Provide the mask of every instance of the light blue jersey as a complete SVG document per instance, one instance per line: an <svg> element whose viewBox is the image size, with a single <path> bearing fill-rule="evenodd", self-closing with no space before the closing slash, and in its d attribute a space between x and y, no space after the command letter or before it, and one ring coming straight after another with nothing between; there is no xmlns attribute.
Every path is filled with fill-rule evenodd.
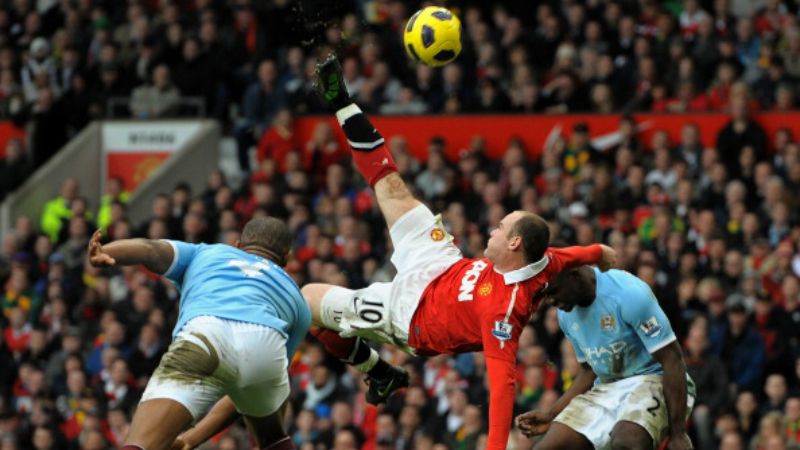
<svg viewBox="0 0 800 450"><path fill-rule="evenodd" d="M266 259L227 245L198 245L169 240L175 252L174 260L164 275L175 283L181 293L179 316L173 334L173 339L190 319L200 316L213 316L225 319L259 324L275 329L287 338L287 353L290 361L297 346L305 336L311 321L310 310L296 283L281 267Z"/></svg>
<svg viewBox="0 0 800 450"><path fill-rule="evenodd" d="M668 320L651 289L647 284L628 272L620 270L611 270L604 272L594 269L596 277L596 299L589 307L576 307L570 312L558 310L559 325L574 346L578 362L588 362L598 377L596 383L606 383L637 375L663 373L661 364L654 359L651 354L673 342L676 338Z"/></svg>

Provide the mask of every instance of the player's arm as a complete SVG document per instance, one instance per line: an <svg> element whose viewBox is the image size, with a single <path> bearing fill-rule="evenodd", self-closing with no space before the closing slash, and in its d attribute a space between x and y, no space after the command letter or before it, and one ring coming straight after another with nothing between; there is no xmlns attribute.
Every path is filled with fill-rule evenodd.
<svg viewBox="0 0 800 450"><path fill-rule="evenodd" d="M633 328L649 353L662 364L663 374L663 388L670 428L669 433L670 441L668 449L691 449L692 445L685 428L687 405L686 369L679 344L668 320L652 290L646 283L631 275L630 280L622 292L624 305L621 309L621 317L625 323Z"/></svg>
<svg viewBox="0 0 800 450"><path fill-rule="evenodd" d="M505 312L501 313L492 308L478 308L480 329L489 383L489 426L486 450L506 450L513 419L513 412L516 389L517 370L516 359L520 336L527 316ZM502 293L498 292L497 300L510 301L511 305L516 303L519 285L507 287Z"/></svg>
<svg viewBox="0 0 800 450"><path fill-rule="evenodd" d="M553 405L549 411L532 411L519 415L516 420L517 425L524 435L530 437L540 435L545 433L556 416L570 403L572 399L590 390L596 378L596 375L588 363L582 362L580 366L580 370L578 374L570 387Z"/></svg>
<svg viewBox="0 0 800 450"><path fill-rule="evenodd" d="M90 240L88 247L89 262L96 267L108 267L116 265L136 265L141 264L154 273L165 274L174 261L175 253L172 245L165 241L142 239L123 239L104 245L100 245L101 230L97 230Z"/></svg>
<svg viewBox="0 0 800 450"><path fill-rule="evenodd" d="M681 349L676 339L672 343L653 353L653 357L663 366L663 389L669 421L670 441L681 440L686 434L685 426L687 409L687 395L686 368Z"/></svg>
<svg viewBox="0 0 800 450"><path fill-rule="evenodd" d="M183 450L194 449L235 422L240 417L231 399L226 395L214 405L210 411L193 427L181 434L176 440L172 447L172 450Z"/></svg>
<svg viewBox="0 0 800 450"><path fill-rule="evenodd" d="M513 419L513 409L516 390L515 384L516 376L516 366L514 361L486 355L487 373L490 387L489 410L489 429L486 450L506 450Z"/></svg>
<svg viewBox="0 0 800 450"><path fill-rule="evenodd" d="M590 390L594 383L596 376L590 365L586 362L582 362L580 365L580 369L578 374L568 390L556 401L548 412L554 419L570 402L574 398Z"/></svg>
<svg viewBox="0 0 800 450"><path fill-rule="evenodd" d="M199 446L234 423L240 416L235 407L232 400L226 395L214 405L207 415L193 427L177 437L170 450L190 450ZM294 449L284 430L283 419L288 403L288 399L278 410L269 417L273 419L270 432L276 437L271 446L267 447L268 450Z"/></svg>
<svg viewBox="0 0 800 450"><path fill-rule="evenodd" d="M616 262L616 251L612 248L603 244L594 244L586 246L574 246L563 248L550 248L549 251L552 256L551 262L555 264L555 270L559 271L574 268L585 265L597 265L600 270L604 271L608 270L614 266Z"/></svg>

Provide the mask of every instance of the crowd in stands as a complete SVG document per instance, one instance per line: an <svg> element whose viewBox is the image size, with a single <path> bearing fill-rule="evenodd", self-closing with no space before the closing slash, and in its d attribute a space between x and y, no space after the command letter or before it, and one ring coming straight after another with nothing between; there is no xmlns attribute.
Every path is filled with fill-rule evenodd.
<svg viewBox="0 0 800 450"><path fill-rule="evenodd" d="M247 152L269 126L281 106L300 114L323 112L312 83L314 65L320 56L335 50L343 60L349 92L366 111L386 114L457 113L673 112L725 111L732 95L750 85L753 93L751 108L782 111L796 108L800 63L800 28L795 0L642 0L447 2L462 20L464 50L456 62L440 70L411 63L402 46L403 23L418 4L393 0L327 2L323 0L175 0L62 0L18 0L0 5L0 116L31 129L22 153L26 171L39 166L93 118L129 116L140 118L201 114L221 120L238 141L242 169L250 171ZM13 154L5 164L21 165ZM17 186L0 186L0 195Z"/></svg>
<svg viewBox="0 0 800 450"><path fill-rule="evenodd" d="M108 110L110 97L131 97L128 113L144 118L184 112L181 96L202 96L206 114L222 120L240 145L241 166L250 173L244 186L230 186L219 170L210 174L205 191L195 193L183 182L154 200L150 218L135 221L126 214L127 192L112 179L100 205L88 204L76 179L67 181L39 217L20 217L0 247L2 302L0 356L0 450L105 449L120 443L146 381L169 342L179 295L171 284L139 268L100 270L87 265L84 248L93 229L103 228L107 240L136 236L232 244L246 220L264 214L285 218L297 240L287 269L299 284L318 281L356 287L392 278L391 244L371 190L366 188L328 125L320 123L309 142L297 147L291 142L293 115L322 111L310 84L315 58L333 47L341 53L350 92L369 113L724 111L732 116L711 148L701 146L697 126L687 122L677 142L658 130L648 142L639 138L632 117L620 116L621 143L604 153L592 149L586 125L577 125L540 154L511 136L500 160L491 161L479 136L454 162L446 158L447 141L432 138L422 160L415 159L401 135L388 142L403 177L443 219L465 256L480 257L488 231L511 209L539 212L551 224L554 246L604 241L618 250L619 265L650 283L677 332L699 394L689 428L697 449L787 449L800 447L800 138L785 128L770 136L751 118L754 111L792 109L800 64L800 33L795 2L741 0L504 2L454 3L464 25L465 51L456 63L438 71L409 65L400 45L400 31L411 7L399 1L364 2L325 25L311 50L286 37L298 35L286 18L309 13L286 1L28 1L0 2L0 113L32 129L27 142L9 141L0 168L0 194L11 190L91 119L117 114ZM362 376L332 359L309 337L292 364L291 436L303 450L481 449L485 438L487 411L485 363L481 354L416 359L385 346L383 355L412 372L412 386L380 409L366 406ZM517 410L546 409L573 380L579 365L558 327L554 308L542 307L525 329L520 345ZM241 425L236 425L205 448L249 449ZM530 449L530 442L514 431L513 449ZM255 145L258 167L250 167L247 153Z"/></svg>
<svg viewBox="0 0 800 450"><path fill-rule="evenodd" d="M404 178L433 209L442 212L447 228L466 256L481 257L488 231L511 209L535 211L551 222L554 246L607 241L618 251L620 265L650 283L679 336L699 396L689 427L699 448L792 448L800 445L800 227L796 192L800 192L800 147L788 129L769 137L748 115L748 97L734 97L732 122L720 131L716 147L702 148L695 124L686 124L679 142L670 142L665 132L656 132L647 143L638 138L626 116L619 121L624 140L605 154L592 149L585 124L578 124L533 161L519 140L511 138L501 160L489 161L479 137L452 162L445 158L447 141L431 139L424 162L414 159L401 135L388 142ZM235 242L244 221L266 214L286 219L297 240L287 270L300 283L323 282L355 287L392 279L391 244L371 190L365 187L324 122L303 151L288 151L279 162L264 154L258 169L239 190L228 185L220 170L209 175L205 191L193 192L184 182L154 200L150 218L136 223L127 218L124 191L113 179L100 205L88 205L76 180L68 180L38 218L21 217L3 239L0 278L5 279L0 382L0 441L2 449L109 448L125 433L133 406L169 341L178 294L170 283L139 268L100 270L87 265L84 248L93 229L101 227L109 240L135 236L180 239L196 243ZM331 358L309 337L292 364L291 434L300 449L480 449L485 435L486 405L485 362L481 354L416 359L387 347L381 351L394 363L404 365L412 374L412 387L379 410L365 405L363 376ZM547 408L572 381L579 366L557 323L554 307L542 307L525 330L520 344L517 409ZM243 429L236 427L208 448L245 448ZM529 448L530 443L515 431L513 448Z"/></svg>

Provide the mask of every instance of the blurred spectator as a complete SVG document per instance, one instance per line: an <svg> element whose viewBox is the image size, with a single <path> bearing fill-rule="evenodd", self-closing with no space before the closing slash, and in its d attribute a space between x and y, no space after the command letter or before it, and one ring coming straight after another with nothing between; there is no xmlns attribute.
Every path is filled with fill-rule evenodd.
<svg viewBox="0 0 800 450"><path fill-rule="evenodd" d="M6 145L5 152L5 156L0 163L0 201L8 194L22 184L31 171L31 165L25 152L22 142L16 139L10 139Z"/></svg>
<svg viewBox="0 0 800 450"><path fill-rule="evenodd" d="M379 110L380 114L389 115L414 115L423 114L428 111L428 107L425 102L420 99L415 93L413 89L408 87L402 87L398 93L395 101L384 103ZM502 107L497 110L503 110Z"/></svg>
<svg viewBox="0 0 800 450"><path fill-rule="evenodd" d="M591 144L588 126L584 123L578 123L573 128L569 143L562 155L563 167L566 173L574 177L582 178L581 169L591 162L596 162L602 158L600 154Z"/></svg>
<svg viewBox="0 0 800 450"><path fill-rule="evenodd" d="M90 105L89 116L94 117L114 116L121 115L119 111L110 109L110 100L123 97L132 94L126 78L121 72L118 64L113 61L99 63L97 66L97 80L91 82L91 88L89 98Z"/></svg>
<svg viewBox="0 0 800 450"><path fill-rule="evenodd" d="M56 242L62 227L62 220L72 218L72 213L70 209L71 202L79 195L79 188L78 181L73 178L68 178L63 183L61 189L61 195L47 202L44 207L41 216L41 230L50 237L51 241Z"/></svg>
<svg viewBox="0 0 800 450"><path fill-rule="evenodd" d="M256 157L259 167L266 158L270 158L277 166L280 173L286 173L287 169L286 164L286 157L288 153L298 151L298 146L295 140L291 113L289 109L281 109L276 113L271 126L261 137L258 143Z"/></svg>
<svg viewBox="0 0 800 450"><path fill-rule="evenodd" d="M758 390L766 355L763 340L754 327L748 323L748 317L745 305L739 301L735 301L728 307L727 322L714 331L711 336L711 350L726 363L728 376L737 390Z"/></svg>
<svg viewBox="0 0 800 450"><path fill-rule="evenodd" d="M151 84L137 87L132 93L130 106L132 114L138 118L156 118L174 114L179 106L180 98L180 93L176 87L172 85L170 78L170 71L167 65L162 64L157 66L153 69Z"/></svg>
<svg viewBox="0 0 800 450"><path fill-rule="evenodd" d="M57 100L53 91L46 86L40 88L36 100L31 109L32 115L31 150L36 168L41 166L68 141L67 130L62 109L62 103Z"/></svg>
<svg viewBox="0 0 800 450"><path fill-rule="evenodd" d="M201 52L200 42L196 38L190 37L183 41L181 58L172 68L173 78L176 91L182 96L202 98L205 108L210 107L215 98L213 71L212 70L211 61L207 59L207 55Z"/></svg>
<svg viewBox="0 0 800 450"><path fill-rule="evenodd" d="M38 37L30 43L30 56L21 71L22 86L26 102L33 104L37 101L42 87L48 87L51 91L54 97L58 97L60 92L57 76L57 67L55 62L51 55L50 45L46 38L42 37Z"/></svg>
<svg viewBox="0 0 800 450"><path fill-rule="evenodd" d="M278 73L274 61L266 60L258 64L257 79L246 90L242 99L242 109L241 120L234 133L237 140L240 168L248 173L250 169L249 156L249 149L255 143L255 139L262 134L267 125L271 123L274 115L285 102L285 95L277 81Z"/></svg>
<svg viewBox="0 0 800 450"><path fill-rule="evenodd" d="M115 203L123 208L129 197L129 192L125 191L124 186L124 180L118 177L111 177L106 182L106 193L101 197L100 204L97 214L97 226L104 230L113 222L113 215L112 210Z"/></svg>
<svg viewBox="0 0 800 450"><path fill-rule="evenodd" d="M719 133L716 146L722 160L726 164L729 174L733 177L738 177L741 172L739 164L739 158L743 148L749 146L753 148L755 161L761 161L765 159L767 148L767 139L763 128L750 117L748 98L746 94L731 96L730 102L731 120Z"/></svg>
<svg viewBox="0 0 800 450"><path fill-rule="evenodd" d="M707 324L701 320L695 320L690 328L684 348L688 373L695 382L698 394L693 413L693 419L697 427L698 445L704 447L713 447L713 418L719 415L726 407L728 387L726 370L719 358L708 351Z"/></svg>

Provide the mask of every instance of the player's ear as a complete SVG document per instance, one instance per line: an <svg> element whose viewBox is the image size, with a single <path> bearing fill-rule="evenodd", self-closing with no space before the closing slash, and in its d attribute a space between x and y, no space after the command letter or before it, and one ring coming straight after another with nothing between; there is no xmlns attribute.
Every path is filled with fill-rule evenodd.
<svg viewBox="0 0 800 450"><path fill-rule="evenodd" d="M522 237L518 235L514 236L509 239L508 246L509 250L514 251L520 250L522 247Z"/></svg>
<svg viewBox="0 0 800 450"><path fill-rule="evenodd" d="M241 242L238 238L234 243L234 247L239 248L241 248Z"/></svg>

